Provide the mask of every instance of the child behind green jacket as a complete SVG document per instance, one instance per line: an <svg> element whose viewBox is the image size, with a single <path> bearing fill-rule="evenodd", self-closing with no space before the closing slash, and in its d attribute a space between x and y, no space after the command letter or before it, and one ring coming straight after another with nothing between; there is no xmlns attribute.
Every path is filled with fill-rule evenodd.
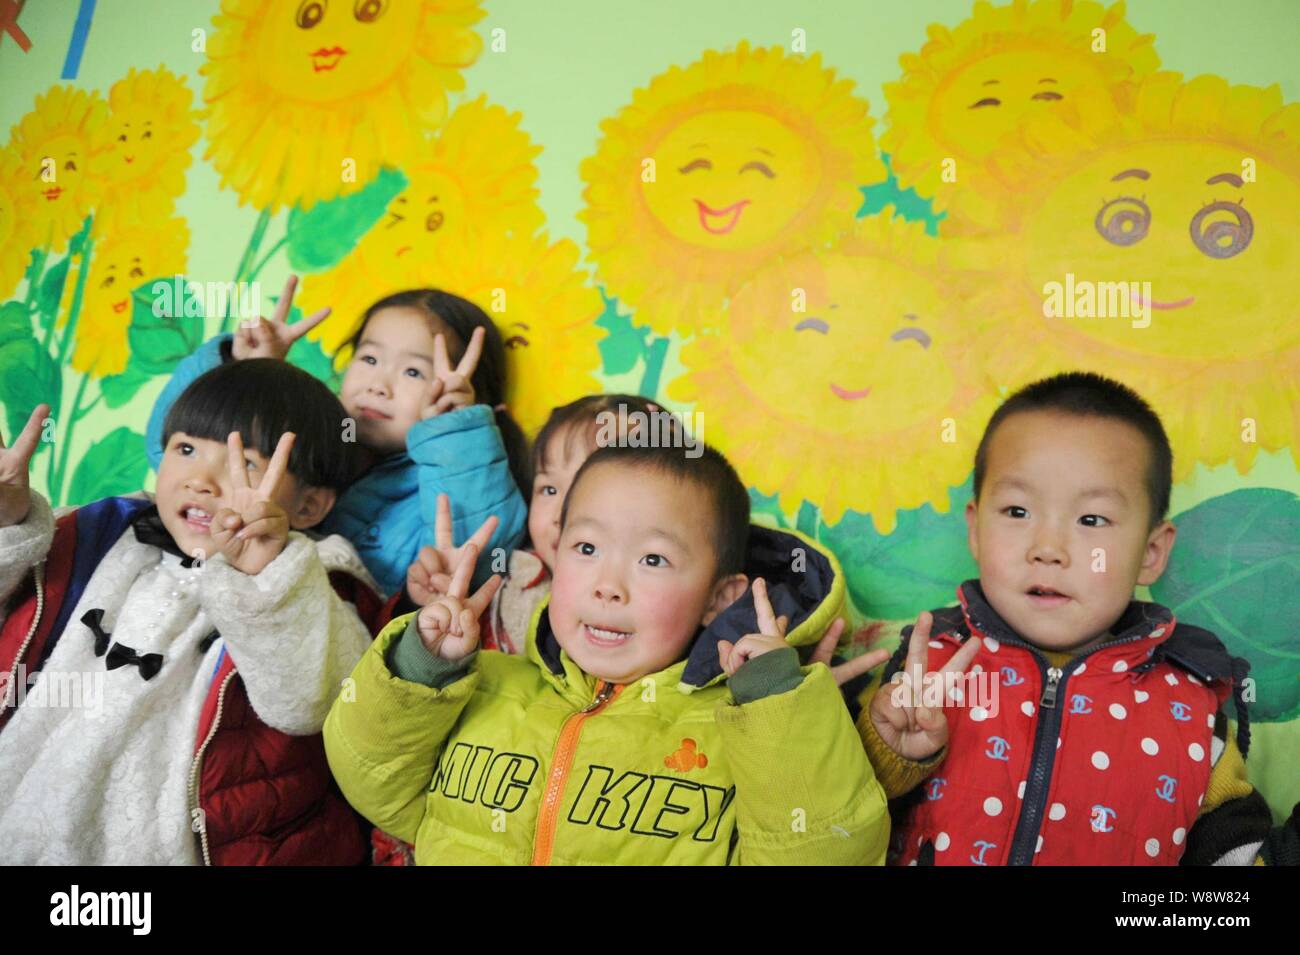
<svg viewBox="0 0 1300 955"><path fill-rule="evenodd" d="M718 452L698 444L690 448L602 447L580 469L565 502L551 597L532 618L524 657L477 650L478 619L498 585L496 577L468 597L469 575L477 555L468 547L447 596L384 629L325 721L325 742L330 765L347 799L377 826L412 843L420 864L881 864L890 830L884 799L830 671L820 663L802 668L793 645L812 643L827 630L843 602L844 585L834 557L797 535L749 526L748 495L733 469Z"/></svg>

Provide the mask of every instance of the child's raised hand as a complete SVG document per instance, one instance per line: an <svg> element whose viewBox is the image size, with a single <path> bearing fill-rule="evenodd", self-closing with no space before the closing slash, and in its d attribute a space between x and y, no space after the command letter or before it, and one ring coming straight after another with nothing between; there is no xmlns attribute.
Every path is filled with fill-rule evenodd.
<svg viewBox="0 0 1300 955"><path fill-rule="evenodd" d="M888 660L892 653L886 648L870 650L839 665L831 665L831 660L845 626L843 618L836 618L820 641L809 659L809 663L825 663L829 668L838 686L842 686L856 677L873 669Z"/></svg>
<svg viewBox="0 0 1300 955"><path fill-rule="evenodd" d="M241 322L235 333L232 345L232 355L237 360L266 357L284 360L295 341L321 322L331 313L331 308L326 307L291 325L287 321L293 296L298 280L297 275L291 275L287 281L270 320L260 317L254 321Z"/></svg>
<svg viewBox="0 0 1300 955"><path fill-rule="evenodd" d="M435 378L422 413L422 418L427 419L458 408L467 407L475 403L475 392L471 379L481 357L486 331L480 326L474 332L459 363L452 367L447 350L445 337L441 334L435 336L434 372Z"/></svg>
<svg viewBox="0 0 1300 955"><path fill-rule="evenodd" d="M464 547L449 583L447 593L422 609L417 616L417 628L423 643L430 653L447 661L457 661L467 656L477 648L480 633L479 618L487 608L501 583L501 577L495 574L471 596L467 596L472 573L478 557L478 547L471 543Z"/></svg>
<svg viewBox="0 0 1300 955"><path fill-rule="evenodd" d="M949 727L942 707L935 709L921 704L921 695L925 685L913 686L917 673L931 676L928 667L928 649L933 619L929 612L921 612L909 641L906 661L900 682L880 685L871 703L870 718L881 739L895 752L908 759L925 760L947 745ZM943 686L943 675L949 673L963 674L979 649L980 641L971 637L928 682L937 681Z"/></svg>
<svg viewBox="0 0 1300 955"><path fill-rule="evenodd" d="M43 422L51 410L47 404L40 404L32 412L27 423L11 447L6 448L0 436L0 527L15 525L25 521L30 505L29 478L29 464L38 443Z"/></svg>
<svg viewBox="0 0 1300 955"><path fill-rule="evenodd" d="M754 579L752 586L759 632L744 636L733 644L722 641L718 643L719 663L729 679L746 662L768 652L788 646L785 637L788 621L787 616L775 617L769 600L765 581L762 577Z"/></svg>
<svg viewBox="0 0 1300 955"><path fill-rule="evenodd" d="M257 488L251 487L246 467L242 439L239 432L231 432L227 438L228 472L233 490L230 506L220 508L211 521L211 535L215 545L233 567L248 575L256 575L282 552L286 544L289 530L289 516L273 498L284 479L295 435L290 431L283 434Z"/></svg>
<svg viewBox="0 0 1300 955"><path fill-rule="evenodd" d="M408 596L416 604L422 606L447 593L453 570L460 562L466 547L473 545L481 554L499 525L499 519L491 514L462 547L454 546L452 513L449 497L445 494L439 494L435 524L435 547L422 547L416 560L408 569L406 584Z"/></svg>

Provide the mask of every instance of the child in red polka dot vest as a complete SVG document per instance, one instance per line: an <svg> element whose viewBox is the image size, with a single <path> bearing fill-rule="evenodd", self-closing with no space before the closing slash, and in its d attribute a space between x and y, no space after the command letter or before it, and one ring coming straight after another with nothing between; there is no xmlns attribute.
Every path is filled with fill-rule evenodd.
<svg viewBox="0 0 1300 955"><path fill-rule="evenodd" d="M1132 599L1135 585L1149 586L1163 574L1177 531L1166 518L1173 459L1161 421L1140 397L1122 385L1096 375L1072 372L1032 384L1008 399L992 417L976 454L974 497L966 509L970 545L981 575L958 588L959 606L921 614L877 685L862 695L856 725L896 814L890 861L899 864L1001 865L1064 864L1123 865L1255 862L1272 822L1266 804L1244 778L1249 719L1239 690L1249 668L1208 631L1176 621L1169 608ZM1238 731L1231 735L1224 706L1233 697Z"/></svg>

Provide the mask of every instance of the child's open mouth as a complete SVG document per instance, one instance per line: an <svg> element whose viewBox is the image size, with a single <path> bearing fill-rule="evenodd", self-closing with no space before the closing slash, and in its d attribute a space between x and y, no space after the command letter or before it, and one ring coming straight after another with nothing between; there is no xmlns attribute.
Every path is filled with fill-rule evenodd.
<svg viewBox="0 0 1300 955"><path fill-rule="evenodd" d="M360 416L367 419L378 420L390 420L392 416L371 408L364 407L359 409Z"/></svg>
<svg viewBox="0 0 1300 955"><path fill-rule="evenodd" d="M1039 586L1032 586L1026 592L1033 605L1045 608L1050 608L1063 605L1071 600L1069 596L1051 588Z"/></svg>
<svg viewBox="0 0 1300 955"><path fill-rule="evenodd" d="M620 646L633 636L632 632L598 627L583 623L583 633L588 642L601 647L613 647Z"/></svg>
<svg viewBox="0 0 1300 955"><path fill-rule="evenodd" d="M203 509L192 505L183 509L182 515L188 527L195 532L204 534L209 533L213 514Z"/></svg>

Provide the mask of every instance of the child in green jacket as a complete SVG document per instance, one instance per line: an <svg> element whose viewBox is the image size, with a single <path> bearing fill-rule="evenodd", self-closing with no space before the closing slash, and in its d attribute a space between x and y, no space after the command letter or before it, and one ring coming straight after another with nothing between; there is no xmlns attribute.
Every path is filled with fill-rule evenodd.
<svg viewBox="0 0 1300 955"><path fill-rule="evenodd" d="M475 555L468 546L447 595L385 628L356 669L325 722L326 755L346 798L376 825L413 844L420 864L878 864L883 862L889 827L884 798L826 665L801 666L794 647L812 643L829 628L843 602L844 583L834 557L798 535L750 526L748 495L726 458L701 444L690 448L609 446L596 450L577 473L563 508L551 596L535 613L522 657L478 650L478 619L498 585L495 578L467 596Z"/></svg>

